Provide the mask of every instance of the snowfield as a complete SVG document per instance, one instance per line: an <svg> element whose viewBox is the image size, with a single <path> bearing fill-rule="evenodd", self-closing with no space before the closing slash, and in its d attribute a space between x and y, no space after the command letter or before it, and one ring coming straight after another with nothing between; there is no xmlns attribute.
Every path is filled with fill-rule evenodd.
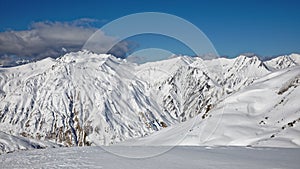
<svg viewBox="0 0 300 169"><path fill-rule="evenodd" d="M122 157L115 155L103 150L101 147L83 147L61 148L38 150L22 151L14 153L5 154L0 156L0 168L86 168L120 169L156 169L160 168L167 169L182 169L186 168L191 169L272 169L298 169L300 164L299 159L300 153L300 149L274 148L258 148L226 147L188 147L178 146L163 154L149 158L142 158L138 159ZM143 153L150 150L154 151L162 147L110 147L122 151L134 151L139 153Z"/></svg>

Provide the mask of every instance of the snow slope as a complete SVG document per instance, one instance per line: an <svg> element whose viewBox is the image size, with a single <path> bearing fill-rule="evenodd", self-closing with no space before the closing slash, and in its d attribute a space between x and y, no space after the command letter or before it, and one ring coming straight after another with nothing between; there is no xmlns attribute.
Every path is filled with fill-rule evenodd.
<svg viewBox="0 0 300 169"><path fill-rule="evenodd" d="M207 116L199 115L195 118L185 122L160 131L148 137L131 140L122 143L122 145L206 145L213 146L217 145L228 146L235 146L286 147L300 147L300 107L299 103L300 87L300 67L294 67L274 72L267 75L254 81L252 85L246 87L222 100L216 107L207 113ZM178 139L183 137L183 139Z"/></svg>
<svg viewBox="0 0 300 169"><path fill-rule="evenodd" d="M114 155L98 147L82 147L62 148L38 150L24 151L16 153L5 154L0 156L0 168L82 168L97 168L114 169L118 168L127 169L152 169L156 168L171 169L184 169L182 168L195 169L203 168L212 169L255 169L253 168L262 169L299 169L299 159L300 153L299 149L265 148L253 149L237 147L221 147L217 148L201 147L188 147L180 146L174 148L168 152L158 156L150 158L138 159L127 158ZM121 151L134 150L141 153L150 150L146 147L117 147ZM162 147L152 147L151 150L156 150Z"/></svg>
<svg viewBox="0 0 300 169"><path fill-rule="evenodd" d="M39 149L42 149L52 147L59 147L59 145L53 143L47 142L38 141L33 139L29 139L27 138L14 136L4 133L0 131L0 154L12 152L19 150Z"/></svg>

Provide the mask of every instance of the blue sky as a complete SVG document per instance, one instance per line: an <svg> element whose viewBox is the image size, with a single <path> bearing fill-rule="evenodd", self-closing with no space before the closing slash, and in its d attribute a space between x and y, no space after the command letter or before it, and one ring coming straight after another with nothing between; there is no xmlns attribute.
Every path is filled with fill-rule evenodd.
<svg viewBox="0 0 300 169"><path fill-rule="evenodd" d="M287 0L262 1L253 0L249 1L192 1L186 0L182 1L174 0L156 1L158 0L146 1L117 1L113 0L107 1L93 1L89 0L85 1L62 1L58 0L46 1L34 1L0 0L0 31L4 32L12 30L19 31L30 29L32 23L48 21L59 22L69 22L83 18L89 18L99 20L91 26L99 27L113 20L126 15L139 12L162 12L172 14L188 20L202 30L212 42L220 55L235 56L239 54L248 52L255 53L262 56L272 56L282 54L287 54L293 52L300 52L300 1ZM155 37L145 36L134 39L139 44L139 48L165 46L165 48L176 48L175 52L186 54L190 54L188 50L181 46L174 43L167 39L161 40Z"/></svg>

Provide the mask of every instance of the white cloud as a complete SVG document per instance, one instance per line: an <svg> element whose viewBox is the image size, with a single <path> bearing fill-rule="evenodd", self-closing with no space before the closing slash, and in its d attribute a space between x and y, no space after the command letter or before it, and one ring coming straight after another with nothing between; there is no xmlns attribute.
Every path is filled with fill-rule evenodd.
<svg viewBox="0 0 300 169"><path fill-rule="evenodd" d="M9 60L13 60L16 56L23 57L27 57L35 59L39 59L47 57L57 57L61 55L67 51L77 51L81 49L83 45L86 41L97 29L90 24L97 20L86 18L82 19L77 20L70 22L36 22L31 25L29 30L17 31L8 31L0 33L0 63L10 63ZM106 36L103 32L97 36L101 36L97 39L102 41L97 43L102 45L97 47L99 47L99 53L102 47L105 52L104 48L115 42L113 37ZM120 56L129 50L129 45L126 41L118 44L118 47L115 47L109 52ZM13 56L15 57L8 57Z"/></svg>

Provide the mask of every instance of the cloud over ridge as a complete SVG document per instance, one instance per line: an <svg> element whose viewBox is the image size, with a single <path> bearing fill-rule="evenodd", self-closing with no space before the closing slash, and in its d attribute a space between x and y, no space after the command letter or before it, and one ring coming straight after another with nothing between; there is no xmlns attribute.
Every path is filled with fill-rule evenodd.
<svg viewBox="0 0 300 169"><path fill-rule="evenodd" d="M69 22L53 22L49 21L32 23L28 30L16 31L12 31L0 32L0 64L5 66L9 66L14 64L17 58L21 58L34 59L36 60L41 59L48 57L57 57L67 52L76 51L80 50L89 37L98 29L91 25L98 20L86 18L81 19ZM120 57L125 57L121 55L124 55L129 49L129 44L126 42L122 42L115 47L110 50L110 53L115 54ZM103 31L98 38L103 46L99 46L101 53L101 48L109 45L115 42L115 38L108 36L107 37Z"/></svg>

